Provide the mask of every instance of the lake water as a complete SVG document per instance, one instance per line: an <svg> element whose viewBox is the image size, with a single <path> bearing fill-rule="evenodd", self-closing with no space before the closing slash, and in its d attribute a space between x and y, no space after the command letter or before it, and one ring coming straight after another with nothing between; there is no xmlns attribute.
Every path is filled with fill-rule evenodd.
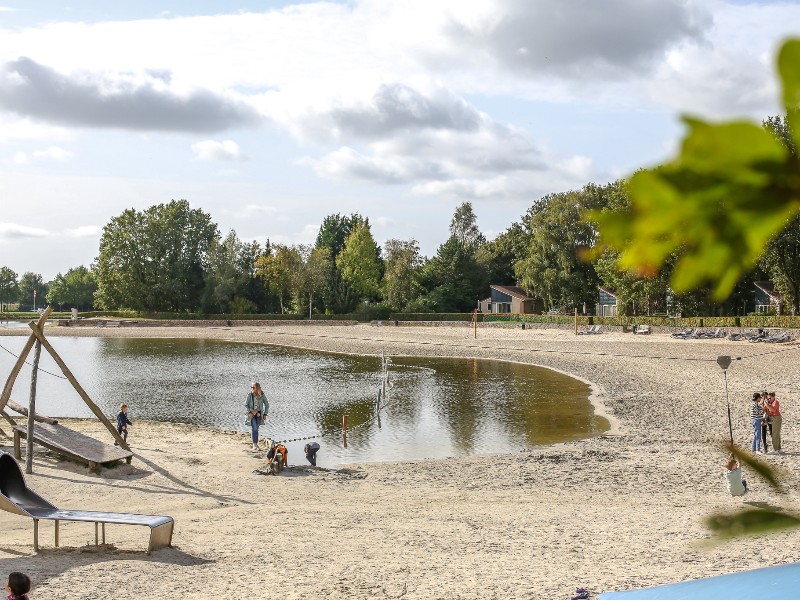
<svg viewBox="0 0 800 600"><path fill-rule="evenodd" d="M270 401L270 420L261 433L280 440L314 435L322 445L317 464L328 467L343 463L431 458L498 453L599 435L610 427L606 419L596 416L588 400L589 387L580 381L546 369L526 365L475 359L392 358L388 395L379 419L360 426L375 414L375 398L380 379L380 359L305 351L275 346L204 340L80 338L51 337L50 341L93 400L113 420L121 403L130 405L131 444L136 447L135 419L188 423L246 432L244 401L251 381L260 381ZM65 379L40 371L37 390L37 411L56 417L93 417L90 411ZM0 378L4 381L16 359L6 350L18 354L26 340L21 337L0 337ZM26 365L19 375L11 398L21 404L28 404L31 368ZM288 443L291 463L306 462L301 452L304 441ZM43 351L39 369L62 375L52 359ZM348 448L342 447L341 426L343 413L349 416Z"/></svg>

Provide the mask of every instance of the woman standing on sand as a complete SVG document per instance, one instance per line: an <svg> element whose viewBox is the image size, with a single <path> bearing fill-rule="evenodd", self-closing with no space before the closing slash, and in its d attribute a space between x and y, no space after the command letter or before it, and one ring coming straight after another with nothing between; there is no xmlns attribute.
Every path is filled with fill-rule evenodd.
<svg viewBox="0 0 800 600"><path fill-rule="evenodd" d="M267 399L258 382L251 383L251 390L247 397L246 403L247 413L247 423L250 424L252 433L253 451L258 450L258 445L259 427L264 423L267 416L269 407Z"/></svg>
<svg viewBox="0 0 800 600"><path fill-rule="evenodd" d="M763 415L764 413L761 402L761 394L757 392L753 394L750 413L751 423L753 430L752 451L757 454L761 449L761 428Z"/></svg>

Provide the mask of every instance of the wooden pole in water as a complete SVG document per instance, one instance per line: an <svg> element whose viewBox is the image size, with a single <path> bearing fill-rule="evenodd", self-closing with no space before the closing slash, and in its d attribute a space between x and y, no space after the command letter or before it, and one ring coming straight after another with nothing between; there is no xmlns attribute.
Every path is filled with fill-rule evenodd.
<svg viewBox="0 0 800 600"><path fill-rule="evenodd" d="M344 448L347 448L347 425L348 415L344 414L342 420L343 445Z"/></svg>
<svg viewBox="0 0 800 600"><path fill-rule="evenodd" d="M38 367L41 353L41 342L37 340L35 344L34 355L31 378L27 426L26 461L25 471L27 475L33 473L32 464L33 460L35 403L38 371Z"/></svg>

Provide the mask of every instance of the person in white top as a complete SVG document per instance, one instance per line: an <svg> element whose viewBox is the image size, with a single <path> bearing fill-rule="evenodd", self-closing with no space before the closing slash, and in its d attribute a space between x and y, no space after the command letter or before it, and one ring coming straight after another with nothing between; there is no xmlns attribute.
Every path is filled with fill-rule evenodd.
<svg viewBox="0 0 800 600"><path fill-rule="evenodd" d="M737 459L731 454L725 466L725 470L724 475L729 493L733 496L743 496L747 491L747 484L742 478L742 473L740 465Z"/></svg>

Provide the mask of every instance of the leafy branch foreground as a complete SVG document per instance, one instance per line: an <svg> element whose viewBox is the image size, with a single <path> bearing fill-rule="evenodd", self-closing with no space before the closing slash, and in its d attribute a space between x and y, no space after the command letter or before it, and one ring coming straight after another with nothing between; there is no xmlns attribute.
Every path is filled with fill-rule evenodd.
<svg viewBox="0 0 800 600"><path fill-rule="evenodd" d="M777 508L760 508L745 509L730 513L713 515L706 519L705 524L715 535L717 541L723 541L746 535L764 534L769 532L800 527L800 517L785 512ZM746 465L780 494L784 496L785 492L773 469L765 463L746 451L728 443L725 448L726 452L734 455L739 462Z"/></svg>
<svg viewBox="0 0 800 600"><path fill-rule="evenodd" d="M745 121L711 124L695 118L683 117L689 129L683 140L680 154L670 162L653 169L635 173L629 183L631 206L628 210L593 212L588 218L599 222L600 250L607 248L619 251L619 267L638 274L655 275L672 256L678 256L670 285L677 292L685 292L707 283L712 285L715 299L720 300L728 296L741 276L753 269L770 239L782 230L800 209L800 161L795 153L761 125ZM794 147L800 147L800 39L785 42L779 52L778 64L789 131Z"/></svg>

